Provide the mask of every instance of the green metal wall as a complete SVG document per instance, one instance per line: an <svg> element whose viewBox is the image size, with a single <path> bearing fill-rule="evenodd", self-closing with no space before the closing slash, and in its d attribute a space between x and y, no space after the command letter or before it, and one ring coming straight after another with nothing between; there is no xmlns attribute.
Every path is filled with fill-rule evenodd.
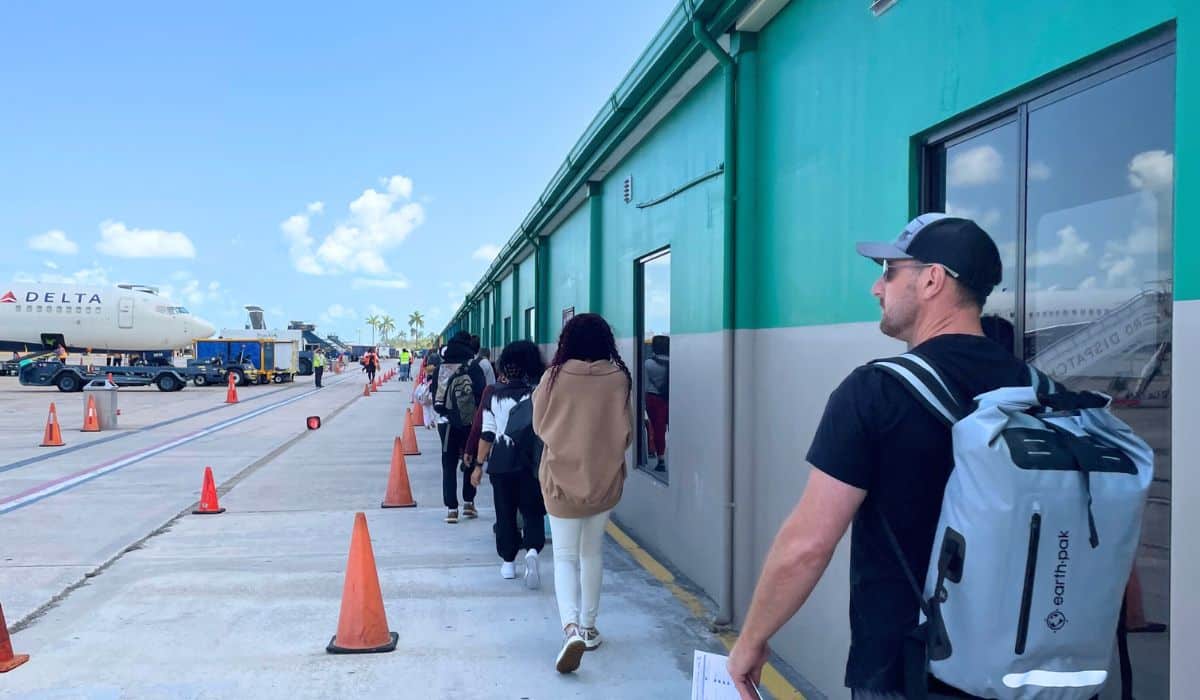
<svg viewBox="0 0 1200 700"><path fill-rule="evenodd" d="M1200 20L1200 4L1157 0L1106 3L1019 1L1004 3L903 2L877 19L859 3L836 0L791 2L759 35L757 104L753 105L758 149L742 155L741 168L756 168L759 229L748 250L738 250L738 325L746 328L768 328L874 320L879 310L868 290L878 270L854 254L854 240L893 238L915 208L913 139L929 129L1067 66L1172 20L1178 11L1177 114L1177 153L1197 152L1200 142L1196 128L1200 52L1187 35ZM1192 223L1200 217L1200 206L1186 189L1199 179L1200 164L1177 157L1176 236L1176 295L1180 299L1200 298L1200 234Z"/></svg>
<svg viewBox="0 0 1200 700"><path fill-rule="evenodd" d="M719 70L700 83L606 179L602 195L602 227L600 271L603 280L601 310L618 336L634 336L633 299L635 260L671 244L672 333L704 332L720 329L722 290L723 176L713 177L659 204L640 209L637 205L660 197L723 165L724 132L723 81ZM632 202L624 202L623 181L632 175Z"/></svg>
<svg viewBox="0 0 1200 700"><path fill-rule="evenodd" d="M588 288L590 277L588 262L590 222L588 206L586 204L571 214L553 234L542 241L548 247L549 271L547 282L548 308L538 310L546 315L546 326L548 337L536 339L541 343L555 343L561 328L562 310L573 306L578 314L588 310Z"/></svg>

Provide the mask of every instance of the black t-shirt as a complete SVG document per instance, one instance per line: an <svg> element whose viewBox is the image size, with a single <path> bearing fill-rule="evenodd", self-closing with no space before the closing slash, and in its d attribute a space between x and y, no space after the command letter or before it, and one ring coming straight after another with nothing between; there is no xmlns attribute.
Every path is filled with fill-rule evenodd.
<svg viewBox="0 0 1200 700"><path fill-rule="evenodd" d="M807 458L812 465L843 483L868 491L853 521L850 561L850 606L851 644L845 678L847 687L888 691L903 691L902 640L918 624L918 606L915 595L883 531L879 512L884 513L919 584L923 587L945 487L953 462L949 429L916 401L899 381L879 368L865 366L855 369L831 395ZM959 400L967 404L975 396L1000 387L1028 385L1029 371L1010 351L985 337L966 335L940 335L911 350L935 367Z"/></svg>

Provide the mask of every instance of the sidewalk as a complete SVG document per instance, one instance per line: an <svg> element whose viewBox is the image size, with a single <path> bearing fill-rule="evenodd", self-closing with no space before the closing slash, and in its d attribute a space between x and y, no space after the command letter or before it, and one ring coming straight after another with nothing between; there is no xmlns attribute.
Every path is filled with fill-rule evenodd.
<svg viewBox="0 0 1200 700"><path fill-rule="evenodd" d="M478 500L480 519L452 525L443 524L437 433L417 428L422 456L407 458L417 508L381 510L393 437L398 434L411 385L392 382L377 394L356 400L266 462L238 476L220 503L229 510L221 516L185 516L103 571L12 638L17 651L33 655L30 664L0 678L4 697L163 698L356 698L689 698L693 649L725 650L675 597L610 539L606 546L606 573L599 622L606 644L586 656L578 673L562 676L552 668L561 640L554 596L551 546L542 554L542 590L528 592L519 580L501 580L492 537L491 487L485 481ZM367 513L391 630L399 634L399 647L391 654L335 656L323 652L336 626L353 515L358 509Z"/></svg>

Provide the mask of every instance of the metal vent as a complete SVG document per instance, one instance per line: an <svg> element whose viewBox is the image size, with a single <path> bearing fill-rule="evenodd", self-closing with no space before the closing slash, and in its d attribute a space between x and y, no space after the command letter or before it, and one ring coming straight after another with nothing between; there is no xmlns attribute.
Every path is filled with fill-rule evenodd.
<svg viewBox="0 0 1200 700"><path fill-rule="evenodd" d="M623 198L625 203L630 203L633 197L632 188L632 176L630 175L625 178L623 185Z"/></svg>
<svg viewBox="0 0 1200 700"><path fill-rule="evenodd" d="M884 13L894 5L899 0L872 0L870 7L871 12L877 17Z"/></svg>

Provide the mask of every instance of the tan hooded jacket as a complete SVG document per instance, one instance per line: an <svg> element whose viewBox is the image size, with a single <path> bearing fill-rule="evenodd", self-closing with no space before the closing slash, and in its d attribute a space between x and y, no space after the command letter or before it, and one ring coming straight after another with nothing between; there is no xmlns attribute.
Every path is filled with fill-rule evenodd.
<svg viewBox="0 0 1200 700"><path fill-rule="evenodd" d="M626 475L625 452L632 442L632 422L629 401L629 384L624 373L610 361L589 362L570 360L563 364L551 388L549 371L533 393L533 428L545 444L538 474L547 511L557 518L581 518L611 510L620 500Z"/></svg>

